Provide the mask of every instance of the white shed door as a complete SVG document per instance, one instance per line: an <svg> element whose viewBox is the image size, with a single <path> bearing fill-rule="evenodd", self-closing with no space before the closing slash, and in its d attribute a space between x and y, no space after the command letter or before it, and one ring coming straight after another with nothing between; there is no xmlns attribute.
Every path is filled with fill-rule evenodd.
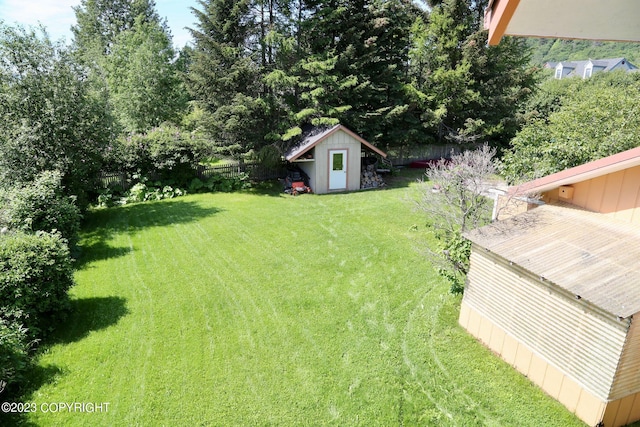
<svg viewBox="0 0 640 427"><path fill-rule="evenodd" d="M329 150L329 190L346 189L347 187L347 150Z"/></svg>

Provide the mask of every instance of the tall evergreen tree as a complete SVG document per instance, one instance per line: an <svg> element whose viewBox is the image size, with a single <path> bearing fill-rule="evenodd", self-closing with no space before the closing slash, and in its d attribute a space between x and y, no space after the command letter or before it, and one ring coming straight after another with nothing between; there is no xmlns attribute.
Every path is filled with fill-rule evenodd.
<svg viewBox="0 0 640 427"><path fill-rule="evenodd" d="M487 0L431 0L432 11L427 18L414 24L414 43L411 53L412 64L411 73L414 84L428 99L442 130L453 139L460 142L470 142L479 139L488 139L498 145L506 145L518 128L516 120L519 103L524 102L537 81L532 70L527 68L528 54L524 43L515 39L506 39L498 46L487 46L487 33L482 28L483 11Z"/></svg>
<svg viewBox="0 0 640 427"><path fill-rule="evenodd" d="M249 0L200 0L202 10L192 9L197 19L197 29L191 30L195 45L187 78L187 83L190 93L201 105L210 118L206 127L220 147L229 154L241 153L246 145L250 144L255 130L253 121L256 105L252 102L253 98L259 91L257 84L258 77L255 64L248 52L246 44L252 25L247 21L250 5Z"/></svg>
<svg viewBox="0 0 640 427"><path fill-rule="evenodd" d="M359 0L346 2L335 0L313 0L305 2L308 17L300 25L308 55L301 59L299 82L304 91L301 97L307 102L297 115L296 119L318 123L329 123L339 121L376 143L404 143L417 136L420 125L414 105L410 105L406 90L410 26L418 11L409 0Z"/></svg>
<svg viewBox="0 0 640 427"><path fill-rule="evenodd" d="M208 114L207 128L222 154L241 155L253 149L258 149L278 138L276 129L282 126L283 118L287 110L285 99L289 95L281 78L286 72L276 72L280 68L286 68L291 62L290 56L294 50L291 29L291 15L293 11L290 1L262 0L252 1L200 0L201 10L193 9L197 19L197 28L191 30L195 44L187 80L188 87L191 94Z"/></svg>

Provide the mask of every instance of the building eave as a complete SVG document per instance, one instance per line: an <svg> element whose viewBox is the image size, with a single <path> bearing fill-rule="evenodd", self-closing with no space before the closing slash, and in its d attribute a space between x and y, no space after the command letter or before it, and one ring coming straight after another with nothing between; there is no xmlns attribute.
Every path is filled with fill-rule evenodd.
<svg viewBox="0 0 640 427"><path fill-rule="evenodd" d="M640 146L629 150L556 173L516 186L511 187L509 191L512 194L516 193L523 194L538 194L555 189L561 186L573 184L602 176L640 165Z"/></svg>
<svg viewBox="0 0 640 427"><path fill-rule="evenodd" d="M554 0L492 0L485 10L485 28L489 30L489 45L497 45L503 36L508 35L530 37L539 37L620 41L640 42L640 26L636 25L640 14L640 3L636 0L611 0L604 2L600 0L565 0L561 2Z"/></svg>

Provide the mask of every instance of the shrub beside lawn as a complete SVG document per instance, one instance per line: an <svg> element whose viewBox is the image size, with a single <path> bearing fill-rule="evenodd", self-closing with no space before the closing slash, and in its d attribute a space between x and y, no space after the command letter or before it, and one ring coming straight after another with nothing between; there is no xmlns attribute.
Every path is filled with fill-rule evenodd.
<svg viewBox="0 0 640 427"><path fill-rule="evenodd" d="M400 186L389 190L330 195L286 196L255 191L193 195L175 199L90 212L81 243L83 255L72 293L73 310L70 319L38 358L40 372L31 379L33 393L26 399L39 405L48 402L109 402L107 413L30 413L24 420L42 425L476 425L560 426L583 425L561 406L467 335L457 324L459 301L415 249L433 239L423 220L404 199L412 187Z"/></svg>

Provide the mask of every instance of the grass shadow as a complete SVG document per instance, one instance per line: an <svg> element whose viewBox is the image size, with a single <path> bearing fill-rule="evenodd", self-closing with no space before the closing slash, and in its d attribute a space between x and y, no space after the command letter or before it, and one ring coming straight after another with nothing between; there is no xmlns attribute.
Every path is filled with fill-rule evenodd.
<svg viewBox="0 0 640 427"><path fill-rule="evenodd" d="M258 182L253 184L250 188L241 191L244 193L261 196L282 197L286 195L284 192L284 184L283 180L279 179L273 179L271 180Z"/></svg>
<svg viewBox="0 0 640 427"><path fill-rule="evenodd" d="M115 232L137 232L150 227L162 227L177 224L189 223L219 213L220 209L213 207L204 207L196 202L172 199L162 201L148 202L92 211L86 216L85 230L89 232L89 237L96 236L103 238L108 237Z"/></svg>
<svg viewBox="0 0 640 427"><path fill-rule="evenodd" d="M141 203L91 211L86 214L78 250L76 269L82 269L92 262L124 256L131 252L131 248L110 246L108 242L115 233L135 233L151 227L162 227L170 225L189 223L219 213L220 209L213 207L204 207L196 202L172 199L162 201Z"/></svg>
<svg viewBox="0 0 640 427"><path fill-rule="evenodd" d="M116 297L93 297L91 298L83 298L70 301L70 310L67 318L57 326L55 330L40 345L37 352L46 352L48 347L57 344L67 344L81 340L91 332L101 330L116 324L121 318L128 314L125 298ZM27 403L32 402L34 393L45 385L54 383L59 377L64 375L64 371L60 367L53 365L37 365L37 357L35 362L28 366L24 382L16 389L9 389L0 395L0 402ZM13 413L4 413L0 410L0 426L36 426L27 419L27 414Z"/></svg>
<svg viewBox="0 0 640 427"><path fill-rule="evenodd" d="M64 373L59 367L52 365L42 366L36 365L29 366L26 380L18 390L6 390L4 394L0 394L0 402L5 402L34 405L31 400L35 392L43 386L55 382L57 378ZM10 412L0 411L0 426L32 427L38 424L27 420L27 413ZM28 408L33 409L30 405ZM36 410L40 409L36 406Z"/></svg>
<svg viewBox="0 0 640 427"><path fill-rule="evenodd" d="M85 242L77 248L79 255L75 262L75 269L82 269L92 262L120 257L126 255L131 252L131 248L127 247L113 247L103 240L96 240L98 241Z"/></svg>
<svg viewBox="0 0 640 427"><path fill-rule="evenodd" d="M117 323L122 317L126 316L129 312L126 306L126 299L120 297L110 296L108 297L95 297L76 299L70 301L70 309L67 317L58 325L53 333L43 342L42 347L46 348L48 346L61 343L65 344L78 341L87 336L90 332L102 330Z"/></svg>

